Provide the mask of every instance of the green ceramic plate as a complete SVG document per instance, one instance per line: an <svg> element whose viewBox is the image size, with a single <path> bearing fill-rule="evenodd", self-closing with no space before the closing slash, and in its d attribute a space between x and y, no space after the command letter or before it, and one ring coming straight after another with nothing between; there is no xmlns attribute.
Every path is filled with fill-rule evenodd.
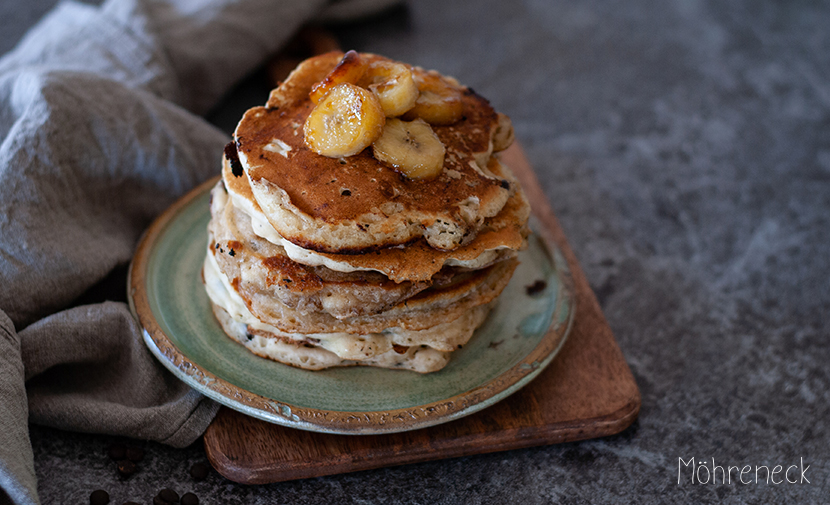
<svg viewBox="0 0 830 505"><path fill-rule="evenodd" d="M565 340L574 316L573 290L567 264L557 249L533 234L528 249L520 254L521 264L486 321L462 350L455 351L449 364L439 372L423 375L408 371L355 367L337 368L321 371L305 371L256 356L226 336L215 320L201 280L200 271L206 248L210 189L216 180L201 185L170 208L147 230L130 268L130 306L144 332L146 344L161 362L179 378L208 397L243 413L274 423L313 431L347 434L372 434L412 430L456 419L492 405L526 385L553 359ZM545 287L539 293L528 294L527 286L543 280Z"/></svg>

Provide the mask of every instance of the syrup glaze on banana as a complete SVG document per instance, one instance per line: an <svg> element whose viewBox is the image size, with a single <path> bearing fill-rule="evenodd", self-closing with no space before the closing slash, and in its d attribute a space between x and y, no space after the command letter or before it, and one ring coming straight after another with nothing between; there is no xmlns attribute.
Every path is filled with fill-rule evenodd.
<svg viewBox="0 0 830 505"><path fill-rule="evenodd" d="M316 105L309 115L304 128L306 145L315 153L332 158L350 157L372 144L374 157L411 179L433 179L441 173L444 163L445 148L430 125L443 126L455 124L463 118L462 87L453 79L444 77L435 71L428 71L371 55L362 56L354 51L349 51L326 77L312 87L309 97ZM499 124L493 135L492 147L477 164L486 166L491 150L504 150L512 141L512 126L506 115L498 114Z"/></svg>

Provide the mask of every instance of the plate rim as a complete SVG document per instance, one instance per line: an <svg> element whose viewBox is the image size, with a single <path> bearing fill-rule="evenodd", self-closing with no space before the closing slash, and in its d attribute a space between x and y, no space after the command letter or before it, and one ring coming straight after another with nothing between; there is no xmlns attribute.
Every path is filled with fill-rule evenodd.
<svg viewBox="0 0 830 505"><path fill-rule="evenodd" d="M322 433L359 435L403 432L441 424L469 415L495 404L525 386L552 362L563 346L572 328L576 310L573 279L569 266L559 249L542 227L541 233L535 233L545 247L559 282L558 299L567 297L568 303L557 302L548 329L537 345L516 364L498 376L469 390L450 397L418 406L371 412L327 410L296 406L248 391L217 376L193 362L177 348L163 331L153 315L145 281L150 259L158 240L171 222L194 200L210 190L221 177L215 176L198 185L180 198L153 221L141 237L128 271L127 288L130 311L140 328L145 343L155 357L178 378L197 391L221 404L250 416L279 425ZM563 322L558 324L564 310L568 311Z"/></svg>

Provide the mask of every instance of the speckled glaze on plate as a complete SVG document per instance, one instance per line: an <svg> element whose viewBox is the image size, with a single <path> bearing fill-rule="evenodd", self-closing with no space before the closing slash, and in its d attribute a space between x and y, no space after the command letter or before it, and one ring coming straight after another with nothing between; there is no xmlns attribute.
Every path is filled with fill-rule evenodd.
<svg viewBox="0 0 830 505"><path fill-rule="evenodd" d="M548 365L563 345L575 312L571 277L564 259L555 247L535 233L530 237L528 249L520 253L521 263L491 314L464 348L454 352L449 364L441 371L425 375L403 370L390 370L367 367L347 367L316 371L301 370L256 356L225 335L213 315L199 273L206 251L209 192L216 178L194 189L161 215L145 233L131 265L128 284L130 307L143 330L146 345L173 374L206 396L233 409L270 422L306 430L343 434L376 434L412 430L445 422L470 414L498 402L527 384ZM525 287L544 280L545 288L531 295ZM540 227L531 219L533 231Z"/></svg>

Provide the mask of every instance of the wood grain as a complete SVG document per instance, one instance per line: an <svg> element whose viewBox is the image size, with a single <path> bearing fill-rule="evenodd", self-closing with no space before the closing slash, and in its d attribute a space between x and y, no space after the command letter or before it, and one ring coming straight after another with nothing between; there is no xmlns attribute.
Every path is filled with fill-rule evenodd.
<svg viewBox="0 0 830 505"><path fill-rule="evenodd" d="M302 431L264 422L223 407L205 434L204 443L209 460L219 473L236 482L254 484L277 482L433 460L587 439L615 434L627 428L638 416L641 400L636 383L580 267L520 146L515 144L502 155L523 185L536 216L543 223L545 239L557 244L570 264L576 294L576 317L569 339L551 365L526 387L494 406L459 420L421 430L394 434L362 436L334 435Z"/></svg>

